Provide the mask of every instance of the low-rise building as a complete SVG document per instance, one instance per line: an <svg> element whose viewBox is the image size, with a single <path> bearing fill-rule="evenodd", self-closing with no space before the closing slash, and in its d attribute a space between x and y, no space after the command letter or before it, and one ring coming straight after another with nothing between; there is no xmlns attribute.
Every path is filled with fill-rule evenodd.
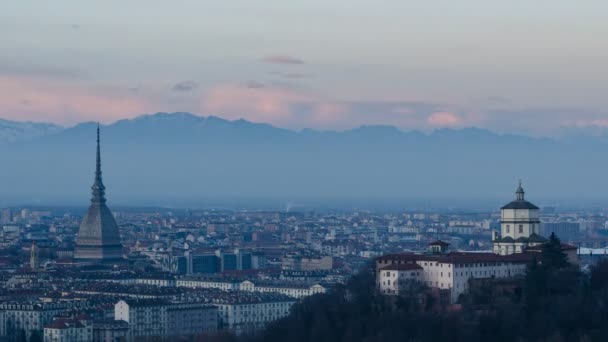
<svg viewBox="0 0 608 342"><path fill-rule="evenodd" d="M30 303L12 302L0 303L0 336L10 336L19 331L23 331L28 337L35 331L42 334L45 326L53 321L53 318L60 313L65 312L80 306L85 306L87 303L79 302L34 302Z"/></svg>
<svg viewBox="0 0 608 342"><path fill-rule="evenodd" d="M129 325L127 322L120 320L97 320L93 322L93 342L111 342L126 341L128 334L129 329Z"/></svg>
<svg viewBox="0 0 608 342"><path fill-rule="evenodd" d="M288 255L282 258L282 268L285 270L303 271L326 270L331 270L333 267L333 256L320 256L316 257L308 256L292 255Z"/></svg>
<svg viewBox="0 0 608 342"><path fill-rule="evenodd" d="M217 277L213 277L207 278L201 277L197 278L193 277L188 277L186 278L179 279L175 282L177 287L198 288L209 288L218 289L226 291L233 290L239 290L241 280L223 280Z"/></svg>
<svg viewBox="0 0 608 342"><path fill-rule="evenodd" d="M238 335L246 333L252 333L263 328L269 323L284 317L288 315L292 306L296 301L295 299L284 295L273 293L250 293L238 292L236 293L230 293L214 298L213 302L219 309L220 324L222 328L230 331Z"/></svg>
<svg viewBox="0 0 608 342"><path fill-rule="evenodd" d="M191 335L216 332L218 325L218 311L217 307L200 303L172 303L165 300L151 299L153 300L134 300L128 299L117 302L115 306L115 320L123 320L129 324L128 339L134 339L138 338L148 339L163 336L167 337Z"/></svg>
<svg viewBox="0 0 608 342"><path fill-rule="evenodd" d="M319 293L326 293L327 287L317 283L297 281L277 280L259 281L230 279L222 280L215 277L209 278L185 278L176 281L177 287L183 287L205 289L218 289L226 291L241 291L254 292L277 293L289 296L295 298L301 298L313 295Z"/></svg>
<svg viewBox="0 0 608 342"><path fill-rule="evenodd" d="M271 293L278 293L295 298L301 298L320 293L326 293L327 288L317 283L310 283L294 281L258 281L254 282L250 281L245 281L240 284L240 290L245 291Z"/></svg>
<svg viewBox="0 0 608 342"><path fill-rule="evenodd" d="M89 322L77 319L63 318L59 318L44 327L44 342L88 342L93 341L93 328L91 323Z"/></svg>

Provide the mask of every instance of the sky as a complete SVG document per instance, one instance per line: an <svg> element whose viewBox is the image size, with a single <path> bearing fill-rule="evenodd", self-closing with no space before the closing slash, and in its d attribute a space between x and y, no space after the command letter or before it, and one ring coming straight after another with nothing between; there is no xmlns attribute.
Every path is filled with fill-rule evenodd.
<svg viewBox="0 0 608 342"><path fill-rule="evenodd" d="M68 0L46 1L23 0L3 2L0 17L0 118L52 122L68 126L90 119L106 123L147 113L183 111L232 119L242 118L288 128L347 129L363 125L394 125L403 129L430 130L443 127L481 127L499 132L538 135L554 135L575 128L591 126L608 127L608 103L604 100L608 90L608 2L597 0L514 0L504 1L470 0L419 1L401 0L242 0L220 1L194 0L118 0L94 1Z"/></svg>

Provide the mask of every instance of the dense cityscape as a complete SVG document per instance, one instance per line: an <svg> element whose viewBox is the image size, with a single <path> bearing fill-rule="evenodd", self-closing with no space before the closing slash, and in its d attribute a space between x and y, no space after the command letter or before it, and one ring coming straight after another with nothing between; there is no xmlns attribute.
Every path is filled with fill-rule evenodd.
<svg viewBox="0 0 608 342"><path fill-rule="evenodd" d="M400 296L413 281L429 286L438 303L456 305L475 279L513 278L524 275L529 264L538 257L549 236L560 236L562 250L572 263L586 270L606 256L608 241L608 220L603 212L563 212L554 207L539 208L525 199L525 192L520 181L513 201L495 212L409 212L377 213L365 211L346 212L284 211L243 211L192 209L130 209L110 211L107 206L102 174L100 131L98 127L96 168L90 207L85 214L62 208L13 207L0 210L2 257L1 261L2 301L0 305L0 335L8 340L81 341L109 341L208 337L223 334L254 336L270 323L288 316L293 305L307 297L326 293L345 283L367 265L375 263L376 289L385 296Z"/></svg>
<svg viewBox="0 0 608 342"><path fill-rule="evenodd" d="M559 0L543 1L423 1L293 0L285 1L3 0L0 17L0 342L608 342L608 120L606 59L608 55L608 2Z"/></svg>

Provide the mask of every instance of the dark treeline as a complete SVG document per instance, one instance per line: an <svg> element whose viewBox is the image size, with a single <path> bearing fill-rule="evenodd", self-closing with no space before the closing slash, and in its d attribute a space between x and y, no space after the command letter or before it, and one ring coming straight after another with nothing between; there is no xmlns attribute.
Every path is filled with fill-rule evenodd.
<svg viewBox="0 0 608 342"><path fill-rule="evenodd" d="M243 339L249 341L333 342L344 341L410 341L414 342L439 341L608 341L608 263L600 263L587 274L580 272L578 267L568 264L566 255L561 252L559 240L553 235L542 251L542 263L531 264L525 278L510 280L493 280L479 281L466 295L462 296L456 311L447 306L438 310L430 295L421 301L422 294L431 292L422 288L414 289L399 297L389 297L378 294L375 288L375 277L371 265L356 275L344 286L337 287L329 293L307 298L295 306L289 316L272 324L257 337ZM225 336L226 341L234 339Z"/></svg>

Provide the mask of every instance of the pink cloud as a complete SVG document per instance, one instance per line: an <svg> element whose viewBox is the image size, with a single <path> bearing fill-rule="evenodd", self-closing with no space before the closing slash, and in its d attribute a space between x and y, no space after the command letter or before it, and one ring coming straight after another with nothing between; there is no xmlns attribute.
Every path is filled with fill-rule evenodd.
<svg viewBox="0 0 608 342"><path fill-rule="evenodd" d="M437 127L449 127L458 126L462 124L464 120L456 114L452 112L436 112L432 114L427 118L427 123L432 126Z"/></svg>
<svg viewBox="0 0 608 342"><path fill-rule="evenodd" d="M340 103L330 102L324 102L322 103L318 103L314 108L311 117L312 122L326 126L338 126L348 120L348 114L350 109L348 105Z"/></svg>
<svg viewBox="0 0 608 342"><path fill-rule="evenodd" d="M0 76L0 116L7 119L20 120L51 121L66 124L71 124L87 120L94 120L109 122L143 113L155 106L138 96L112 88L103 88L48 81L24 77L10 76L6 77Z"/></svg>
<svg viewBox="0 0 608 342"><path fill-rule="evenodd" d="M234 85L222 85L207 90L203 95L201 102L201 111L204 113L215 114L231 119L236 119L244 117L251 120L275 123L287 123L293 116L292 106L299 104L309 104L314 100L309 96L292 90L279 88L253 88Z"/></svg>
<svg viewBox="0 0 608 342"><path fill-rule="evenodd" d="M329 101L315 96L307 92L295 89L276 87L250 88L250 87L230 84L210 88L202 94L200 112L205 115L217 115L229 119L237 119L244 118L252 121L269 123L285 127L299 128L306 127L329 128L341 128L344 123L349 121L350 106L345 103L334 101Z"/></svg>

